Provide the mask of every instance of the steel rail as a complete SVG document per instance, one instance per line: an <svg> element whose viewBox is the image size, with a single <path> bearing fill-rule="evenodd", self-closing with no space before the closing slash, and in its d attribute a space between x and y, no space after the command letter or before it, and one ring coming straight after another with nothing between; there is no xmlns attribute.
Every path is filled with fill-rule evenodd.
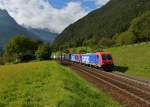
<svg viewBox="0 0 150 107"><path fill-rule="evenodd" d="M81 71L95 78L104 82L104 80L106 84L107 82L107 84L112 86L112 87L116 88L125 93L132 96L133 97L134 97L139 100L145 103L150 106L149 96L150 94L149 92L145 91L135 87L133 88L132 86L119 81L111 78L109 77L105 77L105 75L99 73L95 74L92 74L96 72L89 72L90 68L89 70L81 68L81 67L73 65L73 66L78 68L74 68ZM117 82L117 84L120 83L118 84L124 85L124 86L130 88L130 90L127 90L127 88L125 89L121 88L122 86L120 87L114 83L111 82L114 81L112 82ZM139 91L142 92L142 96L141 97L141 93L137 95L136 96L137 93L135 92ZM146 96L144 95L143 97L143 94L146 94ZM101 76L101 78L99 77L97 76ZM112 81L108 81L109 80L110 80ZM103 76L103 80L102 78ZM147 97L148 95L148 99Z"/></svg>

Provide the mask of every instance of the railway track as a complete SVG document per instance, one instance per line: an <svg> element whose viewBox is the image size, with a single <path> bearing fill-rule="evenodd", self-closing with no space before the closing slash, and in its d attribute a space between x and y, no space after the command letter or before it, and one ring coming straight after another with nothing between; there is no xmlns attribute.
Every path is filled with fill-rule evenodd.
<svg viewBox="0 0 150 107"><path fill-rule="evenodd" d="M145 89L144 90L148 91L149 94L150 90L150 84L148 80L144 80L142 79L143 80L140 79L125 75L120 73L116 73L115 71L115 73L107 72L97 69L83 66L84 65L80 65L80 66L85 68L89 70L90 68L90 72L92 69L92 71L96 71L96 72L109 76L107 77L111 77L114 78L118 80L123 79L121 81L129 84L133 86L137 85L136 86L136 87L141 88Z"/></svg>
<svg viewBox="0 0 150 107"><path fill-rule="evenodd" d="M113 73L117 75L128 79L139 83L143 85L145 85L150 87L150 80L147 80L140 78L128 76L124 74L119 72L120 71L116 71Z"/></svg>
<svg viewBox="0 0 150 107"><path fill-rule="evenodd" d="M97 69L84 66L80 64L70 64L71 68L75 70L76 72L88 80L93 83L99 88L104 90L105 91L109 92L111 94L125 106L130 107L150 107L150 87L149 83L148 83L134 79L135 78L130 78L122 75L114 74L116 73L103 72Z"/></svg>

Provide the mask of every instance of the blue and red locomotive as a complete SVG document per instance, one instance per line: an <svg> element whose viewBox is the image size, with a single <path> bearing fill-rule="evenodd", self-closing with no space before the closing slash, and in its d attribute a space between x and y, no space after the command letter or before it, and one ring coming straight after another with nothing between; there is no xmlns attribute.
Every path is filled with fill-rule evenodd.
<svg viewBox="0 0 150 107"><path fill-rule="evenodd" d="M95 52L97 53L93 53L79 54L64 54L63 56L63 60L71 61L72 62L79 63L91 66L98 68L103 68L105 70L112 70L112 69L114 65L112 57L112 53L110 52Z"/></svg>

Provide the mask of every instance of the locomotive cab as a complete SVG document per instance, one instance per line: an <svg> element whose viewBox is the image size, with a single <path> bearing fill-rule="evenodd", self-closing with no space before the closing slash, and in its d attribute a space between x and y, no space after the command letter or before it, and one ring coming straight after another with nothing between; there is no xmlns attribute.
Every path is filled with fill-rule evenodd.
<svg viewBox="0 0 150 107"><path fill-rule="evenodd" d="M101 67L105 70L107 71L111 70L111 72L114 66L113 62L112 53L110 52L97 52L96 55L97 53L97 57L99 57L99 63L100 61L99 66Z"/></svg>
<svg viewBox="0 0 150 107"><path fill-rule="evenodd" d="M102 65L112 65L113 63L112 59L112 55L110 54L102 54Z"/></svg>

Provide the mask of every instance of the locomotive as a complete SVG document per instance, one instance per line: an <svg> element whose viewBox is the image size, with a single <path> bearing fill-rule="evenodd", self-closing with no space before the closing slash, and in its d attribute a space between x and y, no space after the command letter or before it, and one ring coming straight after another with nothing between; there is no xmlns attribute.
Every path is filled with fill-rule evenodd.
<svg viewBox="0 0 150 107"><path fill-rule="evenodd" d="M112 71L112 70L114 66L112 55L112 53L110 52L97 52L95 53L78 54L64 54L61 56L62 60L74 62L72 63L79 63L93 67L98 68L102 68L107 71Z"/></svg>

